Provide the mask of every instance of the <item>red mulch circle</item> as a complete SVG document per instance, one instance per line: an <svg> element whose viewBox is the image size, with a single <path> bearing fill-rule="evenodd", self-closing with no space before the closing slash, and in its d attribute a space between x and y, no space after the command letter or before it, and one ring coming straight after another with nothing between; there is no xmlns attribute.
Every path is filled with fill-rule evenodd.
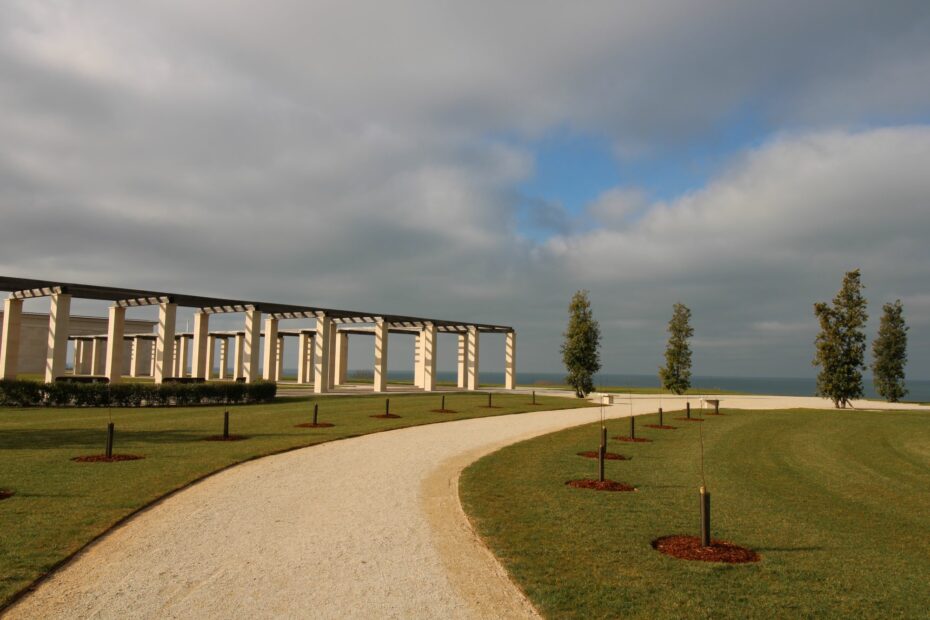
<svg viewBox="0 0 930 620"><path fill-rule="evenodd" d="M381 414L369 416L373 418L388 419L400 418L401 416L395 414L391 414L390 413L386 414Z"/></svg>
<svg viewBox="0 0 930 620"><path fill-rule="evenodd" d="M296 424L295 427L300 428L326 428L335 426L331 423L315 423L310 422L306 423Z"/></svg>
<svg viewBox="0 0 930 620"><path fill-rule="evenodd" d="M491 406L485 405L481 406L478 407L480 408L492 409L503 408L502 406L490 405Z"/></svg>
<svg viewBox="0 0 930 620"><path fill-rule="evenodd" d="M459 413L455 410L447 409L434 409L430 411L432 412L439 413L450 413L448 414L455 413Z"/></svg>
<svg viewBox="0 0 930 620"><path fill-rule="evenodd" d="M605 457L606 460L629 460L630 457L616 453L606 452ZM598 451L586 451L577 453L577 455L587 458L597 459L599 454Z"/></svg>
<svg viewBox="0 0 930 620"><path fill-rule="evenodd" d="M599 491L627 492L636 491L635 487L624 483L610 480L601 481L593 479L579 479L577 480L568 480L565 484L573 488L591 489Z"/></svg>
<svg viewBox="0 0 930 620"><path fill-rule="evenodd" d="M211 436L203 438L204 441L238 441L247 439L249 437L245 436L231 434L227 436L219 435Z"/></svg>
<svg viewBox="0 0 930 620"><path fill-rule="evenodd" d="M114 454L108 458L106 455L100 454L102 455L91 455L75 457L70 460L77 462L85 463L100 462L116 462L137 460L144 459L143 456L128 454Z"/></svg>
<svg viewBox="0 0 930 620"><path fill-rule="evenodd" d="M676 420L682 421L693 422L700 422L704 421L704 419L695 417L689 418L684 417L680 418L676 418Z"/></svg>
<svg viewBox="0 0 930 620"><path fill-rule="evenodd" d="M673 430L677 428L678 427L671 426L669 425L649 424L644 425L648 428L663 430Z"/></svg>
<svg viewBox="0 0 930 620"><path fill-rule="evenodd" d="M653 548L662 553L679 559L712 562L730 563L732 564L758 562L761 558L756 552L729 542L715 539L711 539L711 546L702 548L700 538L695 536L673 535L658 538L651 543Z"/></svg>
<svg viewBox="0 0 930 620"><path fill-rule="evenodd" d="M641 438L637 437L633 438L624 436L616 436L611 438L618 441L639 443L646 442L652 442L653 440L645 438Z"/></svg>
<svg viewBox="0 0 930 620"><path fill-rule="evenodd" d="M14 491L4 490L0 490L0 500L6 499L14 495Z"/></svg>

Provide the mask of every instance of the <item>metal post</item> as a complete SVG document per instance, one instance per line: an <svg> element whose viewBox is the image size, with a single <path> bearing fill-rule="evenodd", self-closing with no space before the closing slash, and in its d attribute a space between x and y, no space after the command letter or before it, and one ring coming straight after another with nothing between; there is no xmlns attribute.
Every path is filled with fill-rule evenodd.
<svg viewBox="0 0 930 620"><path fill-rule="evenodd" d="M532 393L532 405L536 405L536 397L535 390L533 390Z"/></svg>
<svg viewBox="0 0 930 620"><path fill-rule="evenodd" d="M492 406L492 393L489 392L488 395L488 408L491 408Z"/></svg>
<svg viewBox="0 0 930 620"><path fill-rule="evenodd" d="M715 414L718 415L719 415L719 400L715 400L714 404L715 408Z"/></svg>
<svg viewBox="0 0 930 620"><path fill-rule="evenodd" d="M224 415L223 438L228 440L229 434L229 414L228 410L224 410Z"/></svg>
<svg viewBox="0 0 930 620"><path fill-rule="evenodd" d="M318 417L318 404L314 404L313 413L313 423L314 427L317 423Z"/></svg>
<svg viewBox="0 0 930 620"><path fill-rule="evenodd" d="M702 547L709 547L711 543L711 529L710 494L704 486L700 487L701 507L701 543Z"/></svg>
<svg viewBox="0 0 930 620"><path fill-rule="evenodd" d="M108 425L107 435L106 448L105 454L107 458L111 458L113 454L114 432L114 423L110 422Z"/></svg>

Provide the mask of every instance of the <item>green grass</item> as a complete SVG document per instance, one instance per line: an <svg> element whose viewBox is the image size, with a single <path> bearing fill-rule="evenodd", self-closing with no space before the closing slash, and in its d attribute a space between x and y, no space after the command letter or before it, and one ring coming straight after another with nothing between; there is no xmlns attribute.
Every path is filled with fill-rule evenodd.
<svg viewBox="0 0 930 620"><path fill-rule="evenodd" d="M567 488L565 480L596 476L596 462L575 456L577 451L596 449L598 426L586 426L516 444L482 459L464 471L459 492L475 526L527 595L547 617L734 618L809 617L927 617L930 595L930 416L924 412L789 411L755 412L728 410L725 417L709 417L703 425L665 420L679 429L664 431L638 428L638 435L656 439L653 443L632 444L610 441L609 450L632 456L631 461L607 461L607 478L635 484L635 493L609 493ZM757 550L763 558L759 564L733 566L676 560L657 553L649 545L655 537L672 534L698 535L700 470L699 425L704 431L707 483L713 499L713 535ZM610 435L626 434L626 420L609 422Z"/></svg>
<svg viewBox="0 0 930 620"><path fill-rule="evenodd" d="M104 452L107 409L26 409L0 408L0 489L14 490L15 495L0 502L0 607L19 591L126 516L185 484L238 462L289 449L378 431L450 420L535 410L580 407L590 403L571 399L537 396L537 407L530 406L528 395L494 394L495 409L482 408L488 402L485 394L447 393L445 406L458 414L440 414L429 411L440 406L440 395L391 395L391 412L403 416L397 419L376 419L368 416L383 413L384 397L365 396L279 399L275 404L231 407L231 433L249 436L246 440L234 442L202 442L203 437L222 433L223 409L216 407L111 410L116 429L115 452L144 455L144 460L114 463L74 463L71 457ZM331 428L295 428L294 424L310 421L313 402L320 405L320 420L337 424Z"/></svg>

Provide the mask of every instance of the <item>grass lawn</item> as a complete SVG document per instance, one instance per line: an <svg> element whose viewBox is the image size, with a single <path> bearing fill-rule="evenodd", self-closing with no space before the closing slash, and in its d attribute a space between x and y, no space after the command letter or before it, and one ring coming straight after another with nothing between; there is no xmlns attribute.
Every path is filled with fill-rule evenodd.
<svg viewBox="0 0 930 620"><path fill-rule="evenodd" d="M108 413L106 409L0 408L0 489L15 491L14 495L0 503L0 607L19 591L127 515L186 484L232 464L280 451L383 430L457 419L514 413L523 411L587 406L588 402L565 398L537 396L537 407L530 406L528 395L494 394L495 409L482 408L488 402L485 394L445 393L446 407L458 414L431 413L440 406L440 395L391 395L391 412L403 416L394 420L369 418L384 411L384 396L332 397L280 399L274 404L230 407L230 433L248 436L247 440L232 442L205 442L202 438L222 433L223 407L128 409L111 409L116 429L115 452L143 455L144 460L109 463L72 463L74 456L103 453ZM336 424L331 428L295 428L295 424L310 421L313 402L320 404L319 421Z"/></svg>
<svg viewBox="0 0 930 620"><path fill-rule="evenodd" d="M725 410L726 416L709 416L703 424L665 420L677 430L651 430L638 425L637 435L654 439L652 443L609 442L609 450L633 457L628 461L607 461L607 478L636 485L638 492L614 493L567 488L565 480L596 476L596 461L575 456L578 451L597 449L598 426L576 428L511 446L478 461L463 473L460 490L464 505L480 533L527 595L547 617L736 618L807 617L926 617L930 606L930 413L890 413L803 410L762 412ZM758 564L726 565L676 560L653 551L649 542L665 534L699 535L700 425L704 432L707 485L712 493L713 536L755 549L763 557ZM609 435L626 434L626 420L608 423Z"/></svg>

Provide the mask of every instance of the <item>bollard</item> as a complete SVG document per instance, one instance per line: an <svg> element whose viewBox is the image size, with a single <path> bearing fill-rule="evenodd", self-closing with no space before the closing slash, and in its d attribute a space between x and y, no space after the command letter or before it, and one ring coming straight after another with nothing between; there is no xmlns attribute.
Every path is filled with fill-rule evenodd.
<svg viewBox="0 0 930 620"><path fill-rule="evenodd" d="M387 398L385 404L385 415L390 415L389 406L389 398Z"/></svg>
<svg viewBox="0 0 930 620"><path fill-rule="evenodd" d="M715 410L715 414L718 415L720 414L719 409L719 400L715 400L714 402Z"/></svg>
<svg viewBox="0 0 930 620"><path fill-rule="evenodd" d="M702 547L709 547L711 544L711 524L710 501L710 494L704 486L700 487L701 507L701 543Z"/></svg>
<svg viewBox="0 0 930 620"><path fill-rule="evenodd" d="M317 426L318 416L318 404L314 404L313 415L313 424Z"/></svg>
<svg viewBox="0 0 930 620"><path fill-rule="evenodd" d="M690 419L691 417L691 409L690 402L687 402L686 405L686 415L687 419Z"/></svg>
<svg viewBox="0 0 930 620"><path fill-rule="evenodd" d="M489 392L488 395L488 402L487 407L490 408L492 407L492 393Z"/></svg>
<svg viewBox="0 0 930 620"><path fill-rule="evenodd" d="M225 410L224 412L223 439L229 439L229 414L228 410Z"/></svg>
<svg viewBox="0 0 930 620"><path fill-rule="evenodd" d="M114 432L114 423L110 422L107 428L107 437L105 454L107 458L111 458L113 454Z"/></svg>
<svg viewBox="0 0 930 620"><path fill-rule="evenodd" d="M635 439L635 420L634 416L631 415L629 420L630 424L630 430L629 435L631 439Z"/></svg>
<svg viewBox="0 0 930 620"><path fill-rule="evenodd" d="M441 405L440 410L445 411L445 395L442 395L441 400Z"/></svg>
<svg viewBox="0 0 930 620"><path fill-rule="evenodd" d="M659 426L664 426L663 417L663 408L660 407L658 410L659 422Z"/></svg>
<svg viewBox="0 0 930 620"><path fill-rule="evenodd" d="M535 390L533 390L532 393L532 405L536 405L536 399Z"/></svg>
<svg viewBox="0 0 930 620"><path fill-rule="evenodd" d="M601 443L598 450L599 472L599 481L604 483L605 476L606 441L607 431L605 426L602 426L601 433Z"/></svg>

